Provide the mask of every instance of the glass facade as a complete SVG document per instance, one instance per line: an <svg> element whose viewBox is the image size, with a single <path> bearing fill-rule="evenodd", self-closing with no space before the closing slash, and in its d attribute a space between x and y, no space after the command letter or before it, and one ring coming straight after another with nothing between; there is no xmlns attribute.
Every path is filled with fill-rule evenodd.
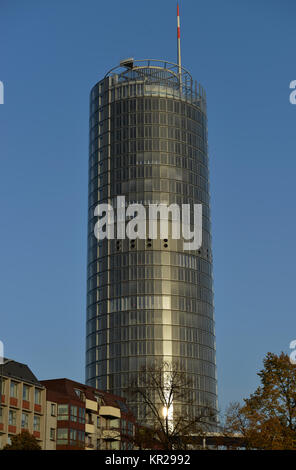
<svg viewBox="0 0 296 470"><path fill-rule="evenodd" d="M206 95L184 68L180 77L176 72L176 66L158 61L135 62L133 66L114 69L93 87L90 96L90 122L87 304L86 384L124 396L132 376L156 358L160 361L177 361L192 381L192 391L197 410L204 405L217 410L217 400L214 317L213 308L211 233L207 139ZM178 204L202 204L203 218L202 245L198 251L184 251L183 239L175 240L169 235L167 239L97 240L94 235L94 227L98 219L93 212L99 203L109 203L116 207L116 196L125 196L126 204L140 203L147 207L149 203ZM138 418L144 417L141 403L129 403Z"/></svg>

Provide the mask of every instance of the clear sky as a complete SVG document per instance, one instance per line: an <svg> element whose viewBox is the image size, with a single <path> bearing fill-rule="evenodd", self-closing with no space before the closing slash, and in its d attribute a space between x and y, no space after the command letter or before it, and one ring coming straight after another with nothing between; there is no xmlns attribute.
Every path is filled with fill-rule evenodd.
<svg viewBox="0 0 296 470"><path fill-rule="evenodd" d="M63 377L84 381L85 312L86 298L86 247L89 89L111 68L127 57L176 60L176 0L127 1L71 0L0 0L0 77L5 89L5 104L0 106L0 203L1 227L0 266L0 339L4 342L6 356L28 364L40 379ZM295 301L295 175L296 107L289 103L289 82L296 80L295 53L296 4L294 0L181 0L182 63L207 90L213 234L215 303L219 400L221 410L230 402L248 396L258 384L257 374L266 352L289 351L289 342L296 338Z"/></svg>

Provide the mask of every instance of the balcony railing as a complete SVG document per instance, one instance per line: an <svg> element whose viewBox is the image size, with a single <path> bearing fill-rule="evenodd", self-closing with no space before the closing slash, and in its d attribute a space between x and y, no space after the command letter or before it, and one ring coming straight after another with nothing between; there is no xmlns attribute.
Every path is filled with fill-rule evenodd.
<svg viewBox="0 0 296 470"><path fill-rule="evenodd" d="M110 428L108 429L102 429L102 433L101 435L102 439L109 440L120 440L121 436L119 427L114 429Z"/></svg>

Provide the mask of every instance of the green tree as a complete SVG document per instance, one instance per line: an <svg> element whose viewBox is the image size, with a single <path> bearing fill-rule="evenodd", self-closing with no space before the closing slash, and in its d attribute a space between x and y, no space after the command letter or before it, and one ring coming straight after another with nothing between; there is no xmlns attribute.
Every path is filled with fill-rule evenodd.
<svg viewBox="0 0 296 470"><path fill-rule="evenodd" d="M27 431L24 431L19 434L12 437L11 440L11 444L7 444L3 449L4 450L41 450L41 447L35 437Z"/></svg>
<svg viewBox="0 0 296 470"><path fill-rule="evenodd" d="M228 409L226 415L225 429L227 433L239 432L243 437L247 448L267 449L276 450L296 450L296 366L291 363L288 355L282 353L278 355L268 352L263 361L264 368L258 373L261 383L254 393L248 398L244 400L244 406L237 403L232 404Z"/></svg>

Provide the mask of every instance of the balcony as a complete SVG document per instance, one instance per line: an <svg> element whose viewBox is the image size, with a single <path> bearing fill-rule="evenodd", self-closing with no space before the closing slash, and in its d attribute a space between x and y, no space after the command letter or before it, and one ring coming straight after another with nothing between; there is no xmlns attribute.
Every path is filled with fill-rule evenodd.
<svg viewBox="0 0 296 470"><path fill-rule="evenodd" d="M120 440L121 436L120 434L120 430L115 428L114 429L110 428L112 429L103 429L101 435L102 439L107 440Z"/></svg>
<svg viewBox="0 0 296 470"><path fill-rule="evenodd" d="M101 406L99 410L99 415L108 418L120 418L121 416L121 414L120 409L112 406Z"/></svg>
<svg viewBox="0 0 296 470"><path fill-rule="evenodd" d="M97 412L98 408L98 406L97 402L92 400L86 399L85 406L85 408L90 410L93 411Z"/></svg>
<svg viewBox="0 0 296 470"><path fill-rule="evenodd" d="M93 422L89 422L91 423L86 423L85 426L85 433L91 433L91 434L95 432L95 427Z"/></svg>

